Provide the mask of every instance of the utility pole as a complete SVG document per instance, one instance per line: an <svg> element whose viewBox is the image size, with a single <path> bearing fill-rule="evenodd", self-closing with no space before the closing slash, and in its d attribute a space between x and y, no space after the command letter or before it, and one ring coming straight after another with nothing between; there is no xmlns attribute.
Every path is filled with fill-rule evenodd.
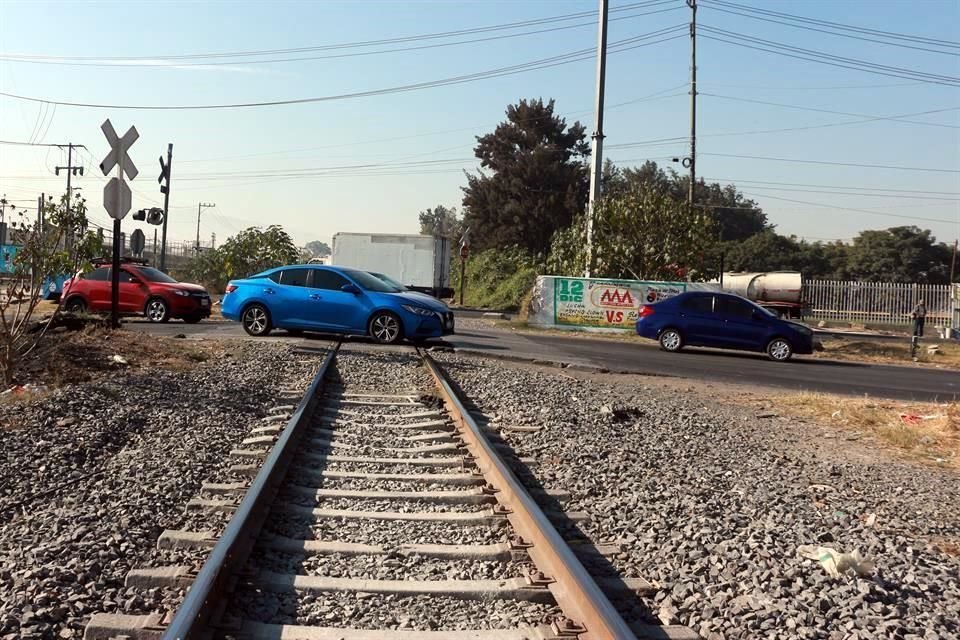
<svg viewBox="0 0 960 640"><path fill-rule="evenodd" d="M157 230L155 227L154 232L153 245L152 258L153 266L156 267L157 265Z"/></svg>
<svg viewBox="0 0 960 640"><path fill-rule="evenodd" d="M161 173L158 179L160 183L160 190L164 195L164 202L160 260L160 270L165 272L165 265L167 238L167 229L169 210L169 195L171 176L173 143L168 143L167 163L164 163L162 155L160 158Z"/></svg>
<svg viewBox="0 0 960 640"><path fill-rule="evenodd" d="M197 232L196 237L196 242L195 251L198 256L200 252L200 224L201 214L202 208L213 208L217 205L214 203L204 203L200 202L198 205Z"/></svg>
<svg viewBox="0 0 960 640"><path fill-rule="evenodd" d="M697 87L696 40L696 24L697 0L685 0L692 13L690 27L691 49L691 87L690 94L691 98L690 147L689 165L690 177L688 203L692 211L695 204L696 157L696 109Z"/></svg>
<svg viewBox="0 0 960 640"><path fill-rule="evenodd" d="M55 166L55 175L59 175L61 170L65 170L67 174L67 186L66 205L68 217L71 211L71 197L72 193L71 184L71 177L78 174L82 176L84 171L84 166L72 166L72 152L74 148L79 148L86 149L85 145L76 145L69 143L66 145L56 145L62 150L65 146L68 150L68 162L67 166ZM66 247L72 246L72 229L68 229L65 238Z"/></svg>
<svg viewBox="0 0 960 640"><path fill-rule="evenodd" d="M951 285L954 283L955 270L957 257L958 248L958 244L960 244L960 240L955 240L953 249L951 265L950 274L950 279L949 281Z"/></svg>
<svg viewBox="0 0 960 640"><path fill-rule="evenodd" d="M586 254L585 277L590 277L593 257L593 245L592 236L596 203L599 198L603 157L602 159L604 100L605 72L607 41L608 7L608 0L599 0L599 15L598 38L595 115L595 129L592 135L592 152L588 207L586 223Z"/></svg>

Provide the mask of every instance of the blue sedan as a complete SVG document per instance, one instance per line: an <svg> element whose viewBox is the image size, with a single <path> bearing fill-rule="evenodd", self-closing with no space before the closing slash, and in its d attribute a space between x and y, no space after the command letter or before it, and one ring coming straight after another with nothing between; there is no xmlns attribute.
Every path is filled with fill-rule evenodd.
<svg viewBox="0 0 960 640"><path fill-rule="evenodd" d="M353 335L368 335L380 343L396 343L405 338L414 341L440 337L454 332L454 317L448 307L438 300L405 292L363 271L345 268L315 265L292 265L273 269L228 284L222 304L222 315L228 319L240 322L247 333L254 336L266 336L274 327L294 332L309 330Z"/></svg>
<svg viewBox="0 0 960 640"><path fill-rule="evenodd" d="M811 354L814 349L813 331L802 324L781 320L774 314L742 297L716 292L699 291L684 293L640 309L636 323L637 335L658 341L664 350L675 353L685 346L697 346L764 352L774 361L787 361L795 354Z"/></svg>

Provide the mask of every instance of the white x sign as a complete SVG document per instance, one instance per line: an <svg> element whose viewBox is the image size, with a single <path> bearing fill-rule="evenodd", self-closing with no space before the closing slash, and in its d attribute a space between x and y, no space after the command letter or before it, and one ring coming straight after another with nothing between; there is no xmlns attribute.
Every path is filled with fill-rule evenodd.
<svg viewBox="0 0 960 640"><path fill-rule="evenodd" d="M103 174L107 175L119 162L124 172L131 181L138 175L138 170L128 155L127 152L134 142L138 139L139 135L135 127L131 126L122 138L118 137L111 122L108 118L102 125L101 128L111 147L111 151L100 165Z"/></svg>

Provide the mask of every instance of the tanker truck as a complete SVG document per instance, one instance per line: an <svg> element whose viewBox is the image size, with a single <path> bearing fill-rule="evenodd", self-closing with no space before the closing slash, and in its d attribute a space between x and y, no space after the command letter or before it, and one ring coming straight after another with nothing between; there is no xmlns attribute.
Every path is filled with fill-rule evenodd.
<svg viewBox="0 0 960 640"><path fill-rule="evenodd" d="M802 318L804 306L803 301L803 280L801 272L783 271L774 272L725 272L720 283L724 290L747 298L784 318Z"/></svg>

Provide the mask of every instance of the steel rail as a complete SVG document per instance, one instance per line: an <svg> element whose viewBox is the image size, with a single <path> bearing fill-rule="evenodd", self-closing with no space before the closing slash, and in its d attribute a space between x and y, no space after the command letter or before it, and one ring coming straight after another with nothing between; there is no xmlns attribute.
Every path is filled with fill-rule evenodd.
<svg viewBox="0 0 960 640"><path fill-rule="evenodd" d="M315 377L250 486L247 492L217 543L212 549L185 598L162 636L163 640L183 640L199 636L204 632L208 617L216 608L216 604L227 591L231 583L246 563L254 542L260 531L304 430L308 427L316 406L320 401L319 392L323 386L325 377L336 356L340 343L336 341L329 349Z"/></svg>
<svg viewBox="0 0 960 640"><path fill-rule="evenodd" d="M571 619L564 630L582 640L633 640L635 635L542 511L510 469L506 466L460 400L446 375L432 357L418 349L419 354L435 380L445 405L460 427L460 433L485 479L496 491L496 499L510 511L505 515L518 535L533 546L526 549L537 567L551 581L547 586L564 612Z"/></svg>

